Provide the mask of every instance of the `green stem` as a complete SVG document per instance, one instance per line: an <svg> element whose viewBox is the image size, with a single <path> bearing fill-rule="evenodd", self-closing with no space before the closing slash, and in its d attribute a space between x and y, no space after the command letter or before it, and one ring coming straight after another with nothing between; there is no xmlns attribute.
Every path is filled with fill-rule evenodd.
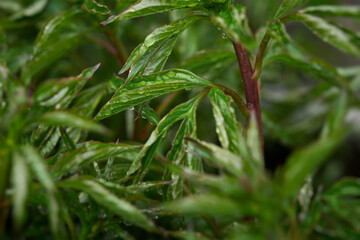
<svg viewBox="0 0 360 240"><path fill-rule="evenodd" d="M264 55L267 48L268 44L270 40L270 35L267 33L266 33L263 38L259 48L259 51L256 57L255 66L255 70L253 78L256 80L258 80L260 76L262 71L263 61Z"/></svg>

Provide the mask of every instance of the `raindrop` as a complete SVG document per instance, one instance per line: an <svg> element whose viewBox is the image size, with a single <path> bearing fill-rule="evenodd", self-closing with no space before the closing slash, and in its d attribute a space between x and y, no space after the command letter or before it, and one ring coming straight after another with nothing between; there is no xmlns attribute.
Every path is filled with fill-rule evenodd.
<svg viewBox="0 0 360 240"><path fill-rule="evenodd" d="M171 78L176 76L176 73L171 71L171 72L168 73L168 76L171 77Z"/></svg>

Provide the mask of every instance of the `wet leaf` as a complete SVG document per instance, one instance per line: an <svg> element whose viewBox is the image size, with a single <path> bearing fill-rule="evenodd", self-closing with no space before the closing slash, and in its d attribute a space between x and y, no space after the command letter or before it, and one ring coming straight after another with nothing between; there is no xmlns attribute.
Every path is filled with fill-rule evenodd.
<svg viewBox="0 0 360 240"><path fill-rule="evenodd" d="M57 160L55 165L51 168L52 175L57 177L63 174L72 170L93 162L104 161L111 157L134 151L137 152L140 147L136 145L131 145L110 143L90 142L86 142L76 149L68 152L64 154Z"/></svg>
<svg viewBox="0 0 360 240"><path fill-rule="evenodd" d="M307 1L305 0L282 0L282 2L277 11L274 17L274 21L276 19L278 19L284 16L299 6L303 3Z"/></svg>
<svg viewBox="0 0 360 240"><path fill-rule="evenodd" d="M167 0L139 0L137 3L130 7L120 14L111 16L108 20L105 21L101 24L108 24L115 21L149 15L151 14L163 12L178 9L191 7L202 6L206 6L217 3L223 3L228 0L183 0L179 1Z"/></svg>
<svg viewBox="0 0 360 240"><path fill-rule="evenodd" d="M346 53L353 55L360 58L360 37L354 33L352 34L350 30L346 31L332 23L323 19L319 17L307 14L300 12L292 15L288 20L294 20L303 22L310 30L324 41L330 44Z"/></svg>
<svg viewBox="0 0 360 240"><path fill-rule="evenodd" d="M171 92L187 88L197 87L195 86L209 87L214 86L214 84L201 78L186 70L175 69L173 70L168 70L146 76L140 76L122 86L108 102L102 108L95 118L95 120L100 120L111 116L124 110L146 101Z"/></svg>
<svg viewBox="0 0 360 240"><path fill-rule="evenodd" d="M232 99L224 94L221 90L214 88L209 92L209 96L213 107L213 114L215 119L216 125L216 131L223 148L227 149L236 154L240 154L239 143L239 137L238 135L240 131L235 115L235 112L232 106Z"/></svg>
<svg viewBox="0 0 360 240"><path fill-rule="evenodd" d="M76 115L72 113L61 111L57 111L53 112L48 112L38 117L34 122L38 123L51 126L62 126L73 127L81 129L95 132L103 134L109 134L111 133L108 129L101 125L93 121L80 116Z"/></svg>
<svg viewBox="0 0 360 240"><path fill-rule="evenodd" d="M168 58L171 53L175 43L180 34L192 23L200 19L206 15L206 13L197 11L199 12L192 12L184 17L179 19L168 25L158 28L146 37L144 43L139 45L133 52L121 70L119 74L123 73L130 68L128 76L127 81L130 81L136 77L140 75L147 75L158 72L162 70Z"/></svg>
<svg viewBox="0 0 360 240"><path fill-rule="evenodd" d="M206 92L200 94L196 97L192 99L185 103L181 104L177 106L171 111L162 119L154 130L134 161L133 162L127 174L130 175L137 171L138 171L135 181L136 182L140 181L146 173L158 146L161 140L164 136L169 128L175 123L180 120L189 116L189 115L198 104L201 99L208 93Z"/></svg>
<svg viewBox="0 0 360 240"><path fill-rule="evenodd" d="M318 6L311 6L301 10L301 12L315 15L324 16L331 16L329 17L336 16L357 17L359 17L360 15L360 7L357 5L320 5Z"/></svg>
<svg viewBox="0 0 360 240"><path fill-rule="evenodd" d="M99 204L109 209L121 217L121 218L149 231L156 232L157 230L154 224L138 209L125 200L120 198L113 194L105 188L98 183L88 178L76 178L63 181L58 183L59 186L65 188L72 188L80 190L88 194Z"/></svg>

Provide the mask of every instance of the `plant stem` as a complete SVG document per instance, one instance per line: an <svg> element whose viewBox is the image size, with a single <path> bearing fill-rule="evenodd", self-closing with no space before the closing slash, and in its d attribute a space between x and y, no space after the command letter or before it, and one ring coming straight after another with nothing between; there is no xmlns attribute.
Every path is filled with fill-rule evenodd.
<svg viewBox="0 0 360 240"><path fill-rule="evenodd" d="M259 51L257 54L255 62L255 66L254 77L252 77L256 80L258 80L260 76L262 71L262 67L264 55L267 48L268 44L270 40L270 36L267 32L264 36L260 45Z"/></svg>
<svg viewBox="0 0 360 240"><path fill-rule="evenodd" d="M255 115L259 131L259 136L261 144L263 150L263 140L262 127L261 114L260 97L258 85L257 81L254 77L254 73L251 64L246 48L242 44L233 41L233 45L236 53L241 74L245 92L247 107L250 113Z"/></svg>

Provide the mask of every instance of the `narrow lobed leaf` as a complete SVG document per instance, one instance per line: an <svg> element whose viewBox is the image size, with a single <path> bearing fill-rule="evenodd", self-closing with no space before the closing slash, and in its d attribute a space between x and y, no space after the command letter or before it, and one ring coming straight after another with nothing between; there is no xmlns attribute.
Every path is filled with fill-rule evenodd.
<svg viewBox="0 0 360 240"><path fill-rule="evenodd" d="M88 194L99 204L109 209L121 217L121 218L149 231L154 232L158 231L154 224L138 209L134 206L128 202L124 200L119 198L98 183L88 178L75 178L64 181L57 183L61 187L72 188L80 190Z"/></svg>
<svg viewBox="0 0 360 240"><path fill-rule="evenodd" d="M175 69L173 70L168 70L146 76L141 76L136 78L132 81L122 86L114 95L103 107L97 115L96 114L95 120L100 120L111 116L124 110L146 101L171 92L187 88L195 87L197 86L210 87L214 86L214 84L201 78L186 70Z"/></svg>
<svg viewBox="0 0 360 240"><path fill-rule="evenodd" d="M130 7L119 15L113 15L101 24L108 24L117 21L125 19L129 19L152 14L184 8L201 6L205 6L218 3L221 4L226 2L228 0L181 0L177 1L169 0L139 0L138 2Z"/></svg>

